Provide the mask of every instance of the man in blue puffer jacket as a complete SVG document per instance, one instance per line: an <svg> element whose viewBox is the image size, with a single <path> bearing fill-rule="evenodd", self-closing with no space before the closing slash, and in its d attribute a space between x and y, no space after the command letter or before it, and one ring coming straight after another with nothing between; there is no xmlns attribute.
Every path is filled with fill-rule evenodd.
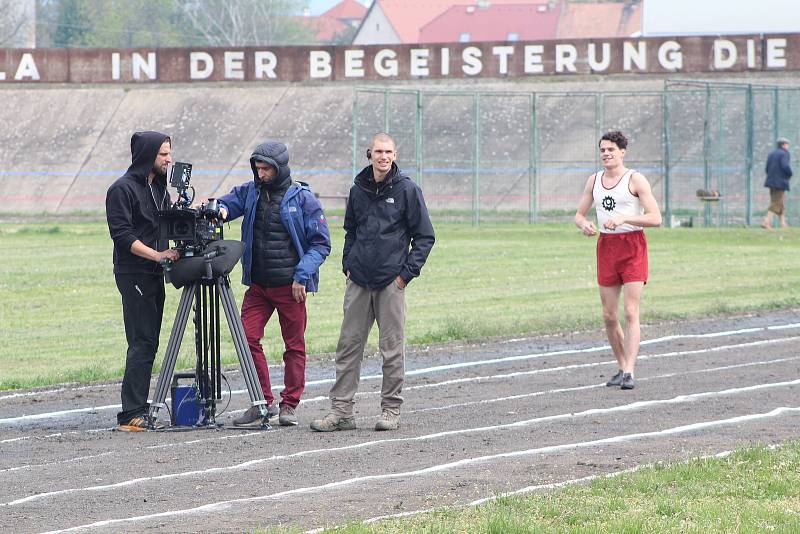
<svg viewBox="0 0 800 534"><path fill-rule="evenodd" d="M284 426L297 425L296 409L304 389L306 352L304 336L307 322L306 292L316 292L319 284L319 268L331 250L329 231L321 205L306 183L293 181L290 174L288 149L282 142L268 140L256 147L250 159L254 179L233 189L230 193L218 199L222 218L229 221L243 216L241 236L245 246L242 258L243 284L247 286L242 305L242 322L258 375L271 415L275 414L268 367L261 343L265 326L273 312L277 310L284 344L284 388L281 392L279 423ZM252 407L233 422L237 425L260 424L261 417L257 407Z"/></svg>

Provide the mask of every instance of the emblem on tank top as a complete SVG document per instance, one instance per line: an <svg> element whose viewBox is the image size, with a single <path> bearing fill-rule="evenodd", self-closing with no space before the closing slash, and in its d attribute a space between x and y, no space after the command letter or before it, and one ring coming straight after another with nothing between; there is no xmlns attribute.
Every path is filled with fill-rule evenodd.
<svg viewBox="0 0 800 534"><path fill-rule="evenodd" d="M607 211L613 211L615 207L616 204L614 199L610 196L607 196L602 199L602 207Z"/></svg>

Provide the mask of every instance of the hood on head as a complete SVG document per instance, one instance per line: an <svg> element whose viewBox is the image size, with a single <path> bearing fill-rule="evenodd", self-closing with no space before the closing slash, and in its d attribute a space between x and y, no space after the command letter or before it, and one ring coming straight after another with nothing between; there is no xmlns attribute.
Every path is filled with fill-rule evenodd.
<svg viewBox="0 0 800 534"><path fill-rule="evenodd" d="M148 176L152 169L161 146L170 137L165 134L153 131L134 132L131 138L131 157L132 162L126 173L133 176L144 181Z"/></svg>
<svg viewBox="0 0 800 534"><path fill-rule="evenodd" d="M289 154L286 145L278 141L272 140L267 140L257 146L251 155L250 162L255 182L259 183L258 173L255 164L258 161L265 163L274 167L277 171L276 177L271 180L270 184L278 185L290 180Z"/></svg>

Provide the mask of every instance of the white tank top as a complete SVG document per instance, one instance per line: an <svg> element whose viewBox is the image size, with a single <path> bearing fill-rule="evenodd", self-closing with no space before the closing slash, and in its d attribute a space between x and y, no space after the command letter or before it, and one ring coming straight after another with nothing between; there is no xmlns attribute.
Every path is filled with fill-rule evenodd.
<svg viewBox="0 0 800 534"><path fill-rule="evenodd" d="M640 204L639 198L631 193L629 187L631 177L635 171L630 168L612 189L604 188L602 178L605 171L596 173L593 191L593 197L598 223L598 230L602 233L616 234L642 230L642 227L632 225L627 223L619 226L615 230L610 230L604 227L604 222L617 215L627 216L643 214L643 209Z"/></svg>

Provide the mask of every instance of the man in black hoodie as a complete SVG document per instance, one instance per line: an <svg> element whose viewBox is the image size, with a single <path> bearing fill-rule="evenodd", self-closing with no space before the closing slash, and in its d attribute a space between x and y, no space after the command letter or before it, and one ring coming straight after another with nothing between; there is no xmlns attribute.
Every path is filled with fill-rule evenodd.
<svg viewBox="0 0 800 534"><path fill-rule="evenodd" d="M364 348L373 323L377 321L379 328L379 348L382 358L381 415L374 428L379 431L398 429L400 422L401 391L404 380L405 304L404 290L407 284L419 274L435 241L434 232L420 188L396 166L396 143L388 134L380 133L373 137L367 156L372 163L358 174L349 194L344 222L345 236L343 255L343 271L347 276L343 321L335 358L336 380L330 392L332 411L323 418L310 424L312 430L325 432L356 429L353 406L359 380Z"/></svg>
<svg viewBox="0 0 800 534"><path fill-rule="evenodd" d="M135 132L131 139L132 163L125 174L109 187L106 198L106 212L109 231L114 244L113 257L115 281L122 298L123 316L128 347L121 393L122 409L117 415L118 429L125 431L145 431L149 428L147 399L153 363L158 349L165 294L163 275L159 261L166 259L178 260L178 252L168 248L168 241L159 239L158 210L170 208L170 198L167 190L166 175L171 160L171 139L158 131Z"/></svg>

